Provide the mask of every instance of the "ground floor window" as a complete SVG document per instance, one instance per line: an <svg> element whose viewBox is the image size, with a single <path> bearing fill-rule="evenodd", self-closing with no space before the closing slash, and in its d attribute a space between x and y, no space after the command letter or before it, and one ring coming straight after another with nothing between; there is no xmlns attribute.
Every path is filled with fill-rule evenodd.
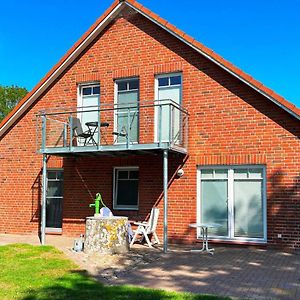
<svg viewBox="0 0 300 300"><path fill-rule="evenodd" d="M63 170L47 170L47 183L46 206L46 227L50 232L50 229L59 231L62 227L62 213L63 191Z"/></svg>
<svg viewBox="0 0 300 300"><path fill-rule="evenodd" d="M210 237L215 238L244 240L247 241L266 241L266 229L265 170L264 166L235 166L231 167L198 168L198 221L206 223L217 223L223 226L210 231Z"/></svg>
<svg viewBox="0 0 300 300"><path fill-rule="evenodd" d="M114 184L113 203L114 209L134 210L138 210L138 195L139 175L139 171L138 167L115 167L114 170Z"/></svg>

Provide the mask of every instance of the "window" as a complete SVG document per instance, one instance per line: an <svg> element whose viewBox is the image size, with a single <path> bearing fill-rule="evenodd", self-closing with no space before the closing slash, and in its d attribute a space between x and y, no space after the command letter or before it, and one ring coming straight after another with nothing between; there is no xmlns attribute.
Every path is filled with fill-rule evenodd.
<svg viewBox="0 0 300 300"><path fill-rule="evenodd" d="M139 175L139 171L138 167L122 167L114 169L114 198L113 196L114 209L138 210L138 191Z"/></svg>
<svg viewBox="0 0 300 300"><path fill-rule="evenodd" d="M266 223L265 182L264 168L260 166L249 167L245 166L240 167L236 166L228 168L223 167L217 168L198 168L198 187L199 211L198 218L200 222L211 223L218 223L223 226L216 229L210 230L210 236L219 238L255 241L266 241Z"/></svg>
<svg viewBox="0 0 300 300"><path fill-rule="evenodd" d="M133 143L138 141L138 134L139 112L139 79L128 79L124 80L116 80L116 98L115 121L115 132L119 133L116 142L119 143L123 143L127 142L127 137L129 140L129 142Z"/></svg>
<svg viewBox="0 0 300 300"><path fill-rule="evenodd" d="M100 84L91 84L89 85L82 85L79 87L78 108L78 112L77 117L79 118L82 125L83 131L88 131L89 129L86 123L91 122L99 122L99 117L100 111L99 113L100 99ZM94 140L98 142L98 131L94 135ZM83 147L83 141L78 143ZM95 145L91 143L90 145Z"/></svg>
<svg viewBox="0 0 300 300"><path fill-rule="evenodd" d="M62 229L62 212L63 190L63 170L47 170L47 184L46 207L46 227L51 228Z"/></svg>
<svg viewBox="0 0 300 300"><path fill-rule="evenodd" d="M174 106L181 105L182 99L182 74L169 74L167 75L161 75L157 76L156 81L156 94L157 104L161 104L161 107L156 105L156 141L168 141L177 143L180 142L180 111ZM171 103L174 105L167 105Z"/></svg>

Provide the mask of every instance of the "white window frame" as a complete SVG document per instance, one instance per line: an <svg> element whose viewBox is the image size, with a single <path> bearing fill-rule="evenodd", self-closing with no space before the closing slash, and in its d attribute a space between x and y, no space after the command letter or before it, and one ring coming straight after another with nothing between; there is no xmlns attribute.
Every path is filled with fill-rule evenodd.
<svg viewBox="0 0 300 300"><path fill-rule="evenodd" d="M84 83L78 84L77 91L77 108L82 108L83 104L83 95L82 90L83 88L87 88L91 87L91 88L95 87L99 87L100 91L99 93L98 106L100 105L100 101L101 91L100 82L91 82L87 83Z"/></svg>
<svg viewBox="0 0 300 300"><path fill-rule="evenodd" d="M197 211L196 215L198 224L202 222L201 217L201 170L209 170L226 169L228 174L227 178L228 190L228 237L214 236L210 236L209 239L217 241L230 241L262 243L263 244L267 242L267 195L266 172L266 165L231 165L217 166L213 165L211 166L197 166ZM262 194L263 200L262 204L263 208L263 238L256 238L234 237L234 192L233 188L234 184L234 169L258 169L262 170L262 184L263 190ZM197 239L201 239L202 235L199 227L197 230Z"/></svg>
<svg viewBox="0 0 300 300"><path fill-rule="evenodd" d="M137 205L133 206L134 205L123 206L125 205L117 205L117 185L118 181L117 179L117 175L116 175L118 170L125 171L140 171L138 166L123 166L119 167L114 167L113 170L113 209L116 210L139 210L139 188L138 191L138 196ZM134 180L140 181L140 175L139 173L139 178Z"/></svg>
<svg viewBox="0 0 300 300"><path fill-rule="evenodd" d="M180 105L182 105L182 101L183 99L182 95L183 85L183 76L182 72L176 72L172 73L168 73L155 75L155 90L154 94L155 98L155 103L153 104L159 104L158 93L159 95L159 79L162 78L179 76L181 77L180 92ZM155 105L154 118L154 139L155 143L158 143L159 142L158 135L158 106ZM166 87L166 88L171 86L170 85ZM180 86L178 85L173 85L176 86ZM164 142L163 139L162 142Z"/></svg>
<svg viewBox="0 0 300 300"><path fill-rule="evenodd" d="M114 132L116 132L118 131L117 115L118 99L118 83L123 81L138 80L139 84L138 93L138 110L140 114L139 108L140 100L140 78L138 77L130 77L128 78L124 78L116 79L114 82L114 122ZM139 131L140 121L138 118L138 141L139 139ZM117 142L116 140L115 144L121 144L119 145L126 144L126 142ZM134 142L134 144L138 144L138 142Z"/></svg>

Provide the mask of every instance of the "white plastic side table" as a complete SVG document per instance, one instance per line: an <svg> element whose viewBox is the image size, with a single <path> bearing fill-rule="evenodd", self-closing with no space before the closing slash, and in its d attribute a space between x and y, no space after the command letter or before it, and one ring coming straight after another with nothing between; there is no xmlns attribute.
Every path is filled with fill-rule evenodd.
<svg viewBox="0 0 300 300"><path fill-rule="evenodd" d="M188 227L195 228L201 228L202 236L202 241L203 245L201 249L192 249L191 252L207 252L212 255L214 254L214 248L209 248L208 245L208 236L207 231L208 233L208 228L215 228L222 227L222 225L214 223L192 223L188 225L190 226Z"/></svg>

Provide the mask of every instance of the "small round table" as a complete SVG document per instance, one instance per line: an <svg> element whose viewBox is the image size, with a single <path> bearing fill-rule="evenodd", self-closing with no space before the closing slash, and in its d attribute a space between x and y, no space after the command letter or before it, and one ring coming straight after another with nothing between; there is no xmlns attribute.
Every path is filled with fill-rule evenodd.
<svg viewBox="0 0 300 300"><path fill-rule="evenodd" d="M215 228L222 227L222 225L214 223L192 223L188 225L190 226L188 227L195 228L201 228L202 236L202 241L203 245L201 249L192 249L191 252L208 252L208 253L213 255L214 253L214 248L209 248L208 245L208 236L207 234L208 228Z"/></svg>

